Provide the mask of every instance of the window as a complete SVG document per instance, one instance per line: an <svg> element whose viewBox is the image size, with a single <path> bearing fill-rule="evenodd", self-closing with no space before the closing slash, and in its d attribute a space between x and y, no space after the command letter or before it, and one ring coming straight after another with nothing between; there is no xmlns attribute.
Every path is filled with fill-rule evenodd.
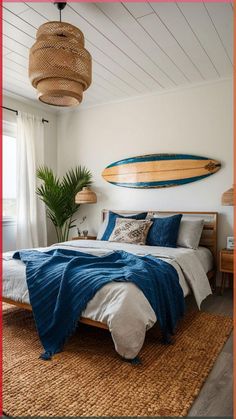
<svg viewBox="0 0 236 419"><path fill-rule="evenodd" d="M16 217L16 124L3 121L3 218L10 217Z"/></svg>

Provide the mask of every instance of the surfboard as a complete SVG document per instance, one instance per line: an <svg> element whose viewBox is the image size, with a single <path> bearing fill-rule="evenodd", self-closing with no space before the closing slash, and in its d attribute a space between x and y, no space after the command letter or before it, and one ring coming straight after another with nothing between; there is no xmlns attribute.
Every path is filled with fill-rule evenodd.
<svg viewBox="0 0 236 419"><path fill-rule="evenodd" d="M108 182L117 186L132 188L159 188L177 186L200 180L210 176L218 171L221 166L220 162L206 157L183 154L153 154L141 156L133 157L117 161L107 166L102 173L103 178Z"/></svg>

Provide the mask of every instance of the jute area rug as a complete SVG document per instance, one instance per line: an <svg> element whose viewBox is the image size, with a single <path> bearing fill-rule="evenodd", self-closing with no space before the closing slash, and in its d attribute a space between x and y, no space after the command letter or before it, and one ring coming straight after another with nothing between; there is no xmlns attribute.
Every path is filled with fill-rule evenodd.
<svg viewBox="0 0 236 419"><path fill-rule="evenodd" d="M158 331L155 327L148 333L141 353L142 365L134 366L121 360L115 351L109 332L81 325L76 333L68 342L63 353L57 354L52 361L44 361L37 359L42 350L31 313L13 307L4 311L3 318L4 335L3 344L3 411L10 416L185 416L199 392L216 359L232 329L232 319L203 312L189 312L180 323L173 345L163 346L158 340Z"/></svg>

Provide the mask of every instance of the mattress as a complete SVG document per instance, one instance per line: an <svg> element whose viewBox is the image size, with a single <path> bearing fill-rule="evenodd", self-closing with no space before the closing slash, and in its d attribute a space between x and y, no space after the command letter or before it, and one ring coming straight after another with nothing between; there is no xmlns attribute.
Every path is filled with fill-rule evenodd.
<svg viewBox="0 0 236 419"><path fill-rule="evenodd" d="M111 333L114 343L116 351L123 357L128 358L134 358L140 350L144 342L146 330L150 329L154 325L157 320L154 312L148 301L140 289L131 283L117 282L113 282L102 287L88 304L81 316L93 320L105 323L108 327ZM55 245L48 248L38 250L43 251L58 247L77 250L97 255L103 255L115 250L124 250L139 255L151 254L164 260L173 265L177 271L184 296L186 296L193 290L197 303L200 309L201 302L211 293L210 286L205 273L213 268L213 259L209 250L205 248L200 248L196 250L180 248L173 249L150 246L146 246L130 245L122 243L116 243L87 240L80 241L78 240ZM24 264L19 260L12 259L13 252L8 252L3 255L3 296L12 300L25 303L29 303L29 298L26 280L26 269Z"/></svg>

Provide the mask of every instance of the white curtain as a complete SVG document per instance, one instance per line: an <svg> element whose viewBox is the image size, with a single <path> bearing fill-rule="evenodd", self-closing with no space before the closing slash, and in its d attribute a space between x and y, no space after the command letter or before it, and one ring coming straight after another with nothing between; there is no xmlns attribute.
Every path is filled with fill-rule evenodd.
<svg viewBox="0 0 236 419"><path fill-rule="evenodd" d="M28 114L19 112L17 119L17 235L16 244L18 249L45 246L46 244L46 219L45 206L36 194L37 181L36 176L36 171L38 167L44 164L44 125L41 119L35 116Z"/></svg>

